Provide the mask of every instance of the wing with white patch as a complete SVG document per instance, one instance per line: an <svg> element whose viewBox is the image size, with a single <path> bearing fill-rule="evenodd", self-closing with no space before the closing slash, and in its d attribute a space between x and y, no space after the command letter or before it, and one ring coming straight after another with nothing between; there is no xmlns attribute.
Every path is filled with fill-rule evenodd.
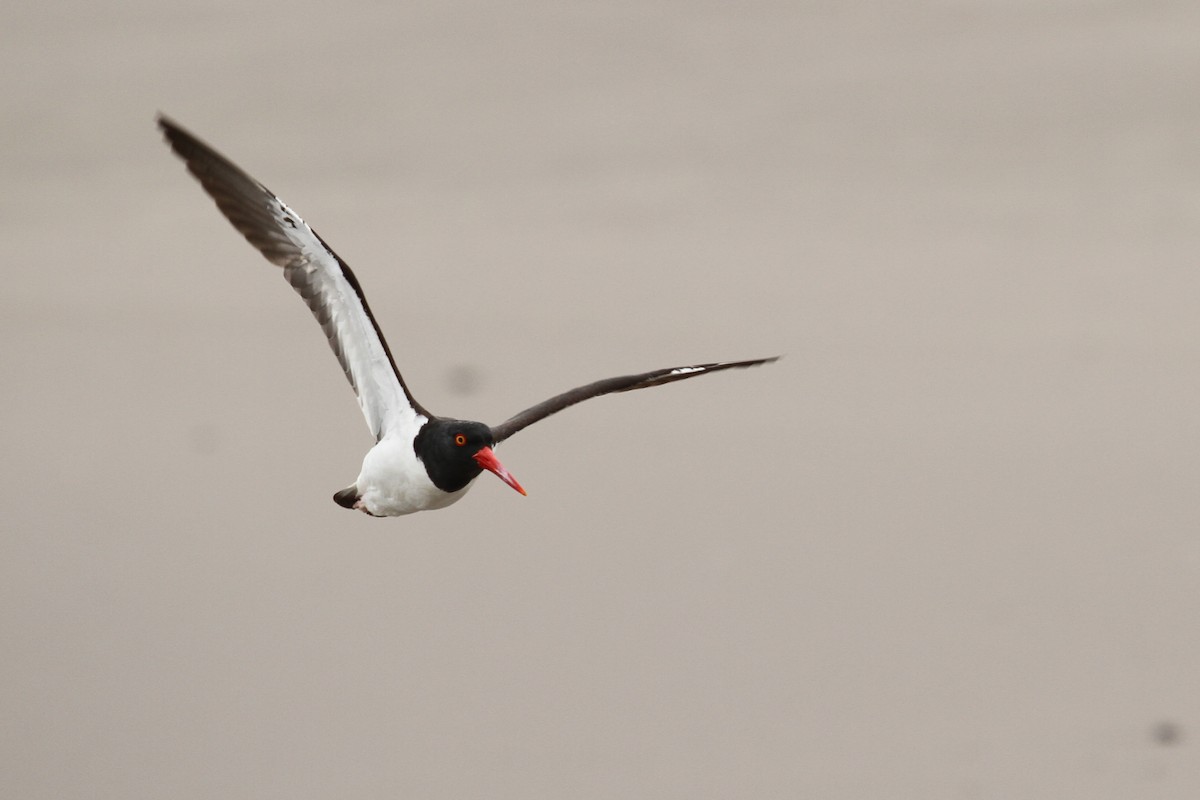
<svg viewBox="0 0 1200 800"><path fill-rule="evenodd" d="M389 432L415 430L418 415L431 416L411 397L352 271L302 219L268 189L217 152L166 117L159 116L159 124L168 143L235 228L271 262L283 268L286 280L303 298L324 331L331 346L355 392L371 432L378 442Z"/></svg>
<svg viewBox="0 0 1200 800"><path fill-rule="evenodd" d="M605 379L562 393L519 413L492 429L495 441L500 442L533 423L584 400L611 393L622 392L652 387L732 368L745 368L778 361L777 357L731 362L722 362L661 369L639 374Z"/></svg>

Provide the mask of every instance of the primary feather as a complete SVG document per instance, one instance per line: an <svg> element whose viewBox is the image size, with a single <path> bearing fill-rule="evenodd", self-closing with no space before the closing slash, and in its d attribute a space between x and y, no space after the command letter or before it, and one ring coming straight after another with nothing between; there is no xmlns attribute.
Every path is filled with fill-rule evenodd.
<svg viewBox="0 0 1200 800"><path fill-rule="evenodd" d="M283 268L285 278L306 303L321 326L354 391L371 432L378 442L391 431L408 430L419 424L418 416L430 417L408 391L353 272L313 230L276 195L223 156L166 117L159 116L159 124L169 144L238 231L272 263Z"/></svg>

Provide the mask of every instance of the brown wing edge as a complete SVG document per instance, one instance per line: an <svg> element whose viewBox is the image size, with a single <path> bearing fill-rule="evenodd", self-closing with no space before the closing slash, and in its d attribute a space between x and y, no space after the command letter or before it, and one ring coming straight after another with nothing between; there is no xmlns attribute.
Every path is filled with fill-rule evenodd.
<svg viewBox="0 0 1200 800"><path fill-rule="evenodd" d="M271 263L284 267L301 253L277 230L278 224L269 210L270 203L281 204L277 195L216 150L164 113L158 112L156 122L168 145L215 202L226 219ZM429 418L434 418L413 396L396 364L394 357L356 276L347 263L310 227L313 234L325 250L337 263L345 279L353 289L388 359L390 365L409 403L417 412ZM331 339L331 345L341 362L341 357Z"/></svg>
<svg viewBox="0 0 1200 800"><path fill-rule="evenodd" d="M657 386L701 376L724 370L753 367L778 361L782 356L727 362L718 362L660 369L638 374L604 379L567 391L520 412L507 420L491 428L495 442L501 442L528 426L557 412L588 399L612 393L630 391Z"/></svg>

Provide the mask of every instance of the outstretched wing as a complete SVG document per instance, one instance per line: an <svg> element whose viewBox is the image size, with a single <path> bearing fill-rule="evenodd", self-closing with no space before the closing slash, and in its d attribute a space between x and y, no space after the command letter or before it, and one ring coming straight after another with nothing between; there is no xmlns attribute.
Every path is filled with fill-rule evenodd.
<svg viewBox="0 0 1200 800"><path fill-rule="evenodd" d="M533 423L575 404L591 398L607 394L647 388L727 369L751 367L778 361L777 357L741 361L713 363L661 369L639 374L605 379L562 393L519 413L502 423L491 428L495 441L500 442Z"/></svg>
<svg viewBox="0 0 1200 800"><path fill-rule="evenodd" d="M283 268L285 279L301 295L323 329L329 342L355 392L369 428L378 441L391 431L413 431L423 422L417 416L431 417L412 397L399 372L353 272L301 218L268 189L223 156L166 117L161 115L157 121L168 143L238 231L271 262Z"/></svg>

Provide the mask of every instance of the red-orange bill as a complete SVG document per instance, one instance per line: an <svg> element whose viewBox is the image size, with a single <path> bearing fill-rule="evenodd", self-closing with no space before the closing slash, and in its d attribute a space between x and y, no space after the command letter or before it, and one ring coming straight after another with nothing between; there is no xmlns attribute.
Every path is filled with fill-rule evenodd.
<svg viewBox="0 0 1200 800"><path fill-rule="evenodd" d="M473 457L480 467L493 473L512 488L524 496L526 492L516 479L498 460L491 448L484 446Z"/></svg>

